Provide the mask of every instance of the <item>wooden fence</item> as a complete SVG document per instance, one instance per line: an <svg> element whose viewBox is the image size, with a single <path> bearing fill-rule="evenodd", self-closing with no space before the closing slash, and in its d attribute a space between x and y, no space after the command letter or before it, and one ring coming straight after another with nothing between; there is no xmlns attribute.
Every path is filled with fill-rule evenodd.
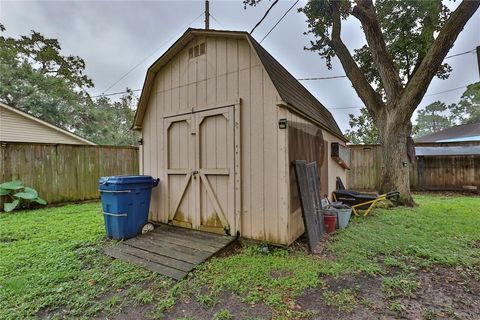
<svg viewBox="0 0 480 320"><path fill-rule="evenodd" d="M0 142L0 182L19 179L23 181L25 185L33 187L39 192L39 196L52 203L87 200L99 198L98 187L98 179L102 176L133 174L138 174L139 170L138 155L138 148L132 147L97 146L77 145L47 144L10 143Z"/></svg>
<svg viewBox="0 0 480 320"><path fill-rule="evenodd" d="M480 190L480 155L449 155L447 156L428 156L416 157L416 161L410 165L410 182L412 190L422 190L427 191L431 190L454 191L464 190L468 186L475 186L477 190ZM380 145L352 145L348 147L351 149L351 170L347 170L347 185L350 189L371 191L379 189L380 181L380 166L382 153L382 149ZM431 144L417 144L417 146L435 146ZM469 145L480 145L478 144L470 143ZM454 145L462 145L458 143Z"/></svg>

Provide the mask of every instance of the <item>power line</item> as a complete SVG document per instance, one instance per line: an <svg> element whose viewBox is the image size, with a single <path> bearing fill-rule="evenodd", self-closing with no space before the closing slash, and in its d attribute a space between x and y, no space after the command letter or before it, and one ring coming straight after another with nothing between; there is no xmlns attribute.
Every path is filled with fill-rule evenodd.
<svg viewBox="0 0 480 320"><path fill-rule="evenodd" d="M467 87L467 85L465 85L463 86L454 88L442 91L435 93L430 94L423 96L425 97L437 95L450 92L462 89Z"/></svg>
<svg viewBox="0 0 480 320"><path fill-rule="evenodd" d="M446 57L445 59L449 59L450 58L459 56L464 55L470 53L472 53L476 51L476 49L474 49L464 52L456 54L451 55Z"/></svg>
<svg viewBox="0 0 480 320"><path fill-rule="evenodd" d="M217 22L218 25L223 28L226 29L224 25L221 23L210 13L209 15L210 15L215 22Z"/></svg>
<svg viewBox="0 0 480 320"><path fill-rule="evenodd" d="M424 97L432 96L446 93L451 92L462 89L467 87L469 85L465 85L463 86L462 86L446 90L426 95ZM321 77L303 78L296 79L300 81L305 80L326 80L340 78L346 76L334 76L332 77ZM92 96L92 98L94 98L106 96L110 96L123 94L129 92L127 91L119 91L121 92L117 92L108 94L103 94ZM326 108L329 109L347 109L360 108L358 107L340 107L336 108ZM133 90L128 90L135 92L143 90L141 89L135 89Z"/></svg>
<svg viewBox="0 0 480 320"><path fill-rule="evenodd" d="M327 108L325 109L333 110L337 110L352 109L360 109L364 107L362 106L358 107L358 106L354 107L333 107Z"/></svg>
<svg viewBox="0 0 480 320"><path fill-rule="evenodd" d="M277 22L269 31L262 39L259 43L262 43L264 39L268 37L268 36L276 27L290 11L299 1L300 0L297 0L284 14Z"/></svg>
<svg viewBox="0 0 480 320"><path fill-rule="evenodd" d="M303 81L320 80L327 80L341 78L347 78L347 76L345 75L340 75L342 76L338 76L322 77L316 77L304 78L300 78L296 79L299 81Z"/></svg>
<svg viewBox="0 0 480 320"><path fill-rule="evenodd" d="M272 4L267 10L263 16L258 23L254 26L250 32L250 34L252 34L256 28L260 25L267 16L271 9L277 4L279 0L275 0Z"/></svg>
<svg viewBox="0 0 480 320"><path fill-rule="evenodd" d="M92 96L90 97L93 98L104 97L117 95L124 94L130 91L133 92L141 91L143 89L135 89L133 90L117 92L108 94L103 94Z"/></svg>
<svg viewBox="0 0 480 320"><path fill-rule="evenodd" d="M345 75L339 75L341 76L322 77L317 77L303 78L299 78L296 80L301 81L322 80L336 79L339 78L347 78L347 76ZM472 53L476 51L476 49L474 49L460 53L451 55L446 57L445 59L446 59L463 55L470 53ZM456 89L459 89L464 87L460 87Z"/></svg>
<svg viewBox="0 0 480 320"><path fill-rule="evenodd" d="M157 49L147 56L134 66L130 69L121 77L107 88L107 89L103 91L103 94L109 90L117 84L127 76L134 70L159 50L166 44L176 37L176 35L180 32L177 32L171 37L167 40L162 43ZM183 26L181 30L185 29L187 27L193 23L198 19L204 15L204 11L202 13L190 22L184 26Z"/></svg>

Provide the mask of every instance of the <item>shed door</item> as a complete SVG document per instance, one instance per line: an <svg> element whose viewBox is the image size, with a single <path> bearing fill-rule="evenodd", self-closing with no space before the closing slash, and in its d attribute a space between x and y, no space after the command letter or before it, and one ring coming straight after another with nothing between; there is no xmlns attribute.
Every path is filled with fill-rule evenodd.
<svg viewBox="0 0 480 320"><path fill-rule="evenodd" d="M166 119L166 133L168 155L167 182L169 217L171 223L191 228L221 233L229 232L234 229L235 213L235 130L234 107L224 107Z"/></svg>

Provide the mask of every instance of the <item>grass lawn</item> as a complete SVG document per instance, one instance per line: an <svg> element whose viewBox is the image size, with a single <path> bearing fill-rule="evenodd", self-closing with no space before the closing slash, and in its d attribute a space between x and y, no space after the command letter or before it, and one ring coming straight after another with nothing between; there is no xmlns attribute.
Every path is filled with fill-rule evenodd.
<svg viewBox="0 0 480 320"><path fill-rule="evenodd" d="M420 205L414 208L376 209L370 217L353 219L348 228L335 234L325 244L322 254L314 256L307 255L301 242L288 249L271 248L266 254L256 246L239 247L232 255L214 259L203 265L188 278L178 283L140 268L110 259L102 254L101 248L115 244L104 240L103 220L99 203L76 205L7 214L0 214L0 319L47 318L116 318L218 319L313 318L319 314L332 319L382 318L395 317L434 319L443 317L473 319L480 318L480 236L480 197L437 195L418 195L414 198Z"/></svg>

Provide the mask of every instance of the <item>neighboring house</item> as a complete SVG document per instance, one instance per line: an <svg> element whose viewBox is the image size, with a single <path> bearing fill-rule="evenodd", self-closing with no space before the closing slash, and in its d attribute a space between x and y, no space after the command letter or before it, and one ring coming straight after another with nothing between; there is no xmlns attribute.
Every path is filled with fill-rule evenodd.
<svg viewBox="0 0 480 320"><path fill-rule="evenodd" d="M450 127L441 131L423 136L415 139L415 153L417 157L428 156L449 156L472 155L480 155L480 123L475 123L473 124L467 124Z"/></svg>
<svg viewBox="0 0 480 320"><path fill-rule="evenodd" d="M7 142L47 143L62 144L70 144L97 145L90 141L72 133L64 129L44 121L14 107L12 107L0 102L0 142Z"/></svg>
<svg viewBox="0 0 480 320"><path fill-rule="evenodd" d="M417 160L416 165L417 169L416 184L417 189L422 190L480 190L480 123L474 123L450 127L441 131L415 139L415 153Z"/></svg>
<svg viewBox="0 0 480 320"><path fill-rule="evenodd" d="M453 126L435 133L429 134L415 139L415 143L434 143L457 142L461 142L480 141L480 122L478 123L468 124Z"/></svg>
<svg viewBox="0 0 480 320"><path fill-rule="evenodd" d="M189 228L229 234L280 244L289 244L303 234L304 229L292 161L298 159L318 162L322 194L331 194L335 187L335 180L338 175L345 181L345 163L331 157L332 143L336 143L335 149L344 148L346 140L330 112L251 36L246 32L188 29L148 70L132 128L140 131L142 136L141 157L141 173L161 178L160 187L154 189L150 209L150 219L156 222L170 223Z"/></svg>

